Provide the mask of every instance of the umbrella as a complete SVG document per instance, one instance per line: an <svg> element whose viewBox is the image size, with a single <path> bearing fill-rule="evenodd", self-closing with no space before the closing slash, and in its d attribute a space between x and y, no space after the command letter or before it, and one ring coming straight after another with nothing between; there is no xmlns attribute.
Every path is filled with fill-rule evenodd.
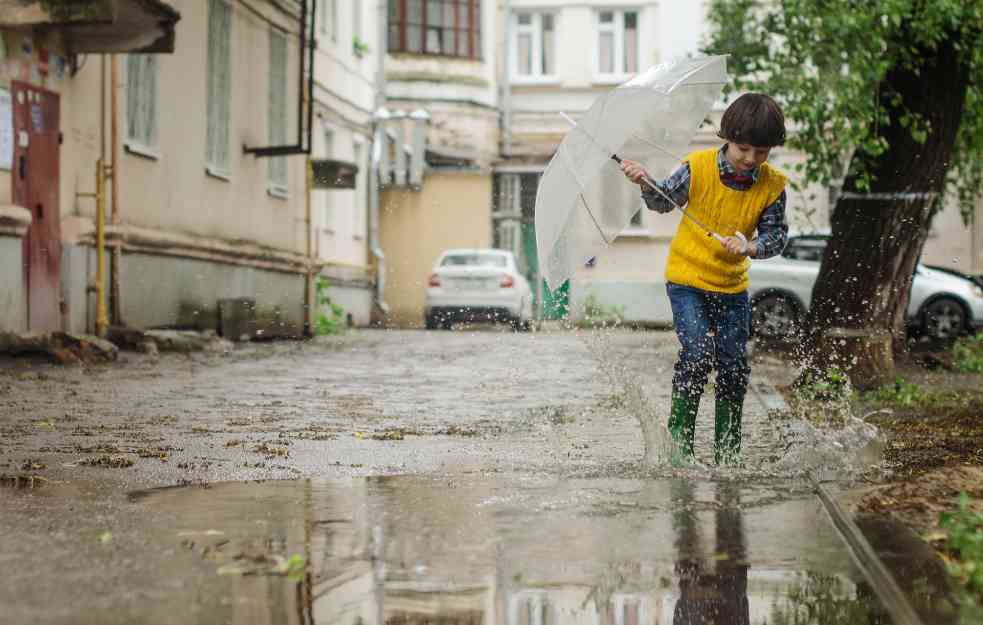
<svg viewBox="0 0 983 625"><path fill-rule="evenodd" d="M541 178L535 203L535 221L538 252L544 277L550 289L556 289L581 266L610 244L629 224L633 215L643 208L637 186L628 182L618 166L623 157L641 163L653 178L665 178L679 165L695 132L719 97L727 78L725 55L675 61L655 66L600 97L576 123L564 114L573 127L564 138ZM676 207L711 236L721 240L720 236L704 227L681 207Z"/></svg>

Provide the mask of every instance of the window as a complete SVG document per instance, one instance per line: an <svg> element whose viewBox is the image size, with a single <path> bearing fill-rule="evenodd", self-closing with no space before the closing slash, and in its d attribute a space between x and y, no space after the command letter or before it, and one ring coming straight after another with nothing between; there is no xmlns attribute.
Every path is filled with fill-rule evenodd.
<svg viewBox="0 0 983 625"><path fill-rule="evenodd" d="M441 261L440 266L444 267L455 266L463 266L470 267L481 266L507 268L508 264L507 258L504 254L482 253L476 253L474 254L453 254L445 256Z"/></svg>
<svg viewBox="0 0 983 625"><path fill-rule="evenodd" d="M320 13L320 29L323 34L328 34L333 42L337 41L338 32L337 25L337 0L321 0Z"/></svg>
<svg viewBox="0 0 983 625"><path fill-rule="evenodd" d="M157 146L157 85L158 61L154 55L128 55L126 63L126 130L127 148L137 152L148 151Z"/></svg>
<svg viewBox="0 0 983 625"><path fill-rule="evenodd" d="M334 213L332 206L333 193L329 192L320 192L323 198L323 213L324 217L323 222L325 232L334 233ZM323 133L324 143L324 148L322 153L322 157L328 159L334 159L334 148L335 135L334 131L328 127L324 127Z"/></svg>
<svg viewBox="0 0 983 625"><path fill-rule="evenodd" d="M230 56L231 30L231 10L224 0L209 0L208 52L207 63L207 113L206 164L209 172L222 176L228 176L230 171L230 150L229 146L230 130L231 69Z"/></svg>
<svg viewBox="0 0 983 625"><path fill-rule="evenodd" d="M287 38L284 33L276 29L271 29L269 41L268 106L268 138L270 145L282 145L286 142L287 136ZM285 196L288 190L287 171L287 160L284 156L270 157L268 164L269 191L276 196Z"/></svg>
<svg viewBox="0 0 983 625"><path fill-rule="evenodd" d="M597 32L595 61L597 75L602 78L618 78L638 72L638 13L634 11L614 11L605 10L597 12Z"/></svg>
<svg viewBox="0 0 983 625"><path fill-rule="evenodd" d="M364 174L365 168L362 162L364 149L361 141L357 140L353 142L353 155L352 160L358 168L358 173L356 174L355 189L353 190L354 198L353 204L355 212L353 233L353 238L360 241L364 236L365 213L366 209L364 200L365 196Z"/></svg>
<svg viewBox="0 0 983 625"><path fill-rule="evenodd" d="M439 55L478 59L481 55L480 18L480 0L389 0L389 22L388 43L389 51Z"/></svg>
<svg viewBox="0 0 983 625"><path fill-rule="evenodd" d="M555 75L555 62L554 15L550 13L534 13L522 12L514 15L514 39L512 44L513 68L513 76L520 79L529 79L549 77Z"/></svg>
<svg viewBox="0 0 983 625"><path fill-rule="evenodd" d="M362 38L362 0L351 0L352 12L352 36L361 40Z"/></svg>

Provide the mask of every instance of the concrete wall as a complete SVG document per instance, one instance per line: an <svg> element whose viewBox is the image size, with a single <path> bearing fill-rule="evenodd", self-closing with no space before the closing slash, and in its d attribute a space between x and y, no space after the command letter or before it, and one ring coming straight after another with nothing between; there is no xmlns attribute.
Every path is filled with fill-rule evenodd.
<svg viewBox="0 0 983 625"><path fill-rule="evenodd" d="M23 332L28 330L26 286L24 280L22 239L18 237L0 236L0 331Z"/></svg>
<svg viewBox="0 0 983 625"><path fill-rule="evenodd" d="M954 201L947 202L941 212L935 216L923 250L922 259L923 263L936 265L973 273L983 273L983 198L978 198L975 207L975 221L969 225L964 224L959 205Z"/></svg>
<svg viewBox="0 0 983 625"><path fill-rule="evenodd" d="M217 303L221 298L255 297L257 301L257 317L265 335L296 334L303 328L304 277L300 275L186 258L128 254L124 258L121 282L124 320L131 326L145 328L177 325L188 328L217 330Z"/></svg>
<svg viewBox="0 0 983 625"><path fill-rule="evenodd" d="M387 322L402 326L422 326L425 284L436 258L443 250L454 247L490 247L492 241L491 222L491 178L481 172L432 172L426 176L422 191L392 190L382 193L380 228L381 243L386 254L386 283L384 297L392 312Z"/></svg>

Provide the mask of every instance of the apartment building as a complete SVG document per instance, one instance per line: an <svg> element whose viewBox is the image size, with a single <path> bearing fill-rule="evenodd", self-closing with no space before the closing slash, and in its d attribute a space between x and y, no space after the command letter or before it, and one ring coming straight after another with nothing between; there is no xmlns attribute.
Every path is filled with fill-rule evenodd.
<svg viewBox="0 0 983 625"><path fill-rule="evenodd" d="M1 328L14 331L59 329L93 332L100 320L99 293L107 309L101 325L220 329L220 306L238 306L247 312L250 336L298 335L305 330L308 286L322 259L365 266L364 244L350 234L347 246L331 241L311 246L313 220L307 212L306 162L312 137L308 91L311 80L314 0L118 0L117 24L96 25L58 13L34 24L44 12L26 12L20 25L4 15L0 87L14 96L15 107L25 84L43 106L45 131L57 132L46 153L31 147L24 161L57 191L48 207L30 209L36 202L18 194L19 152L0 160L0 194L12 194L13 202L4 208L3 257L15 260L20 255L8 239L44 234L44 244L25 244L23 254L30 269L18 278L19 263L5 263ZM98 286L96 172L105 180L105 276ZM142 15L148 30L166 24L166 34L155 39L131 25ZM345 92L331 74L319 77L322 93ZM322 124L316 147L323 151L326 132ZM341 114L342 125L366 112ZM354 142L338 155L351 160ZM15 138L25 122L15 117ZM34 161L48 159L43 173Z"/></svg>

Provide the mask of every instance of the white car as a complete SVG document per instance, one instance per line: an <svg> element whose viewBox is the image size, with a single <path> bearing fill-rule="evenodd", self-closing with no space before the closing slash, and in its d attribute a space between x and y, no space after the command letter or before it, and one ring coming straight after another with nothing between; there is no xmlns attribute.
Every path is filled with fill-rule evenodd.
<svg viewBox="0 0 983 625"><path fill-rule="evenodd" d="M767 260L752 261L749 272L750 284L749 294L752 302L752 330L756 335L767 338L779 338L791 335L808 310L811 300L813 286L818 276L820 264L829 234L791 236L787 246L781 255ZM983 288L979 283L953 272L938 270L919 264L916 268L906 315L908 329L919 331L931 338L939 340L954 338L965 332L983 328Z"/></svg>
<svg viewBox="0 0 983 625"><path fill-rule="evenodd" d="M517 330L529 330L533 316L533 296L530 286L519 270L512 252L494 249L451 249L443 252L436 261L427 283L424 314L427 329L443 328L448 330L455 321L507 321Z"/></svg>

